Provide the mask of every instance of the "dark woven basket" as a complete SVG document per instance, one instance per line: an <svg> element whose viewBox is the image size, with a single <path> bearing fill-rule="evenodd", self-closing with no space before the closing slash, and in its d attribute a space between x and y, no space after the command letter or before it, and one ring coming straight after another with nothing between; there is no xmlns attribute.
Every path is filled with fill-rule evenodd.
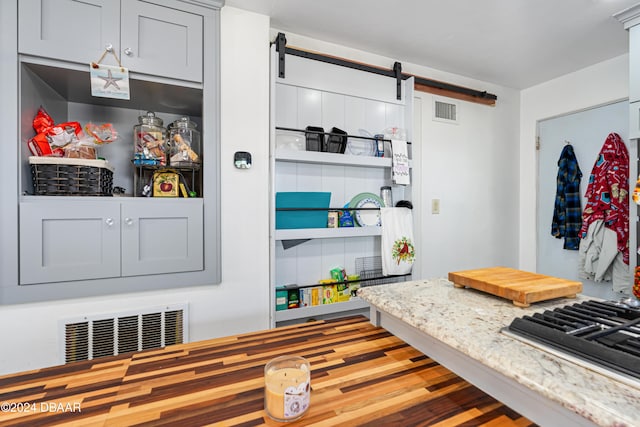
<svg viewBox="0 0 640 427"><path fill-rule="evenodd" d="M113 172L106 168L82 165L50 164L37 163L30 165L32 174L34 191L36 195L90 196L112 196L113 176Z"/></svg>

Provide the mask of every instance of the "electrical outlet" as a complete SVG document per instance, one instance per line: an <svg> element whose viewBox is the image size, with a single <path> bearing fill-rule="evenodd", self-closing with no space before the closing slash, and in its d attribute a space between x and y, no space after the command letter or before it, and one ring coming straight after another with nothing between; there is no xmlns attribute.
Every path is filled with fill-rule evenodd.
<svg viewBox="0 0 640 427"><path fill-rule="evenodd" d="M431 208L432 214L440 214L440 199L432 199L431 204Z"/></svg>

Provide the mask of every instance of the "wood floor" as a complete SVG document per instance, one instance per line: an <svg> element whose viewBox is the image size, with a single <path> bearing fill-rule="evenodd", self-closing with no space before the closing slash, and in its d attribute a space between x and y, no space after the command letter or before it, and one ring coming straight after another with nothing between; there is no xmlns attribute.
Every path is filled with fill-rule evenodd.
<svg viewBox="0 0 640 427"><path fill-rule="evenodd" d="M264 366L271 358L284 354L295 354L308 358L312 367L310 409L301 420L288 424L292 426L400 426L488 426L534 426L531 422L460 378L383 329L374 327L362 316L336 319L168 347L163 349L99 359L0 377L0 426L47 426L51 425L86 426L269 426L284 425L268 419L263 408Z"/></svg>

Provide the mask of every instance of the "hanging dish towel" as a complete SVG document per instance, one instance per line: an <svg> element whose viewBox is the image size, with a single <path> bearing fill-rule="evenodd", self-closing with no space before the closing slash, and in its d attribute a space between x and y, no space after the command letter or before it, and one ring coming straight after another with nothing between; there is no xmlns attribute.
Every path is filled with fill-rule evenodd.
<svg viewBox="0 0 640 427"><path fill-rule="evenodd" d="M405 208L388 208L384 207L380 209L381 217L382 234L381 241L381 249L382 269L383 275L402 275L411 273L412 267L414 262L415 254L413 235L413 226L412 213L411 209Z"/></svg>
<svg viewBox="0 0 640 427"><path fill-rule="evenodd" d="M407 141L402 140L391 139L392 151L392 170L393 182L398 185L410 185L409 164L407 145Z"/></svg>

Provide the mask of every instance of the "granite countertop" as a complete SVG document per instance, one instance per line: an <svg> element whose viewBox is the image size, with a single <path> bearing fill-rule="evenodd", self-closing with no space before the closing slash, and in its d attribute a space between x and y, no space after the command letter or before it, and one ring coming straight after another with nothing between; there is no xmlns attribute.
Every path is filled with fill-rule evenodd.
<svg viewBox="0 0 640 427"><path fill-rule="evenodd" d="M514 318L551 308L595 298L580 295L576 298L561 298L546 302L536 303L527 308L516 307L510 301L468 288L456 288L445 278L366 287L359 289L359 296L377 309L395 317L502 374L591 421L601 426L640 426L640 382L637 388L568 361L501 333L501 329L509 325Z"/></svg>

